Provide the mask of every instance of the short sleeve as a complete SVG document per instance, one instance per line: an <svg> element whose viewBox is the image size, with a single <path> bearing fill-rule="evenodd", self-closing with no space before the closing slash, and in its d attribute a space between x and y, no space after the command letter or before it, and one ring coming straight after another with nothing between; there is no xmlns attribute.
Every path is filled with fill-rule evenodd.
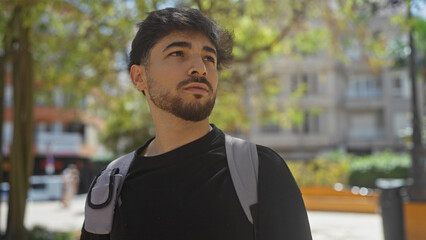
<svg viewBox="0 0 426 240"><path fill-rule="evenodd" d="M81 232L80 240L110 240L110 236L109 234L105 234L99 235L101 234L95 234L87 232L84 228L84 223Z"/></svg>
<svg viewBox="0 0 426 240"><path fill-rule="evenodd" d="M262 146L258 146L259 164L258 195L258 222L260 239L277 240L287 239L290 240L311 240L312 238L308 217L301 193L286 163L277 153L270 149Z"/></svg>

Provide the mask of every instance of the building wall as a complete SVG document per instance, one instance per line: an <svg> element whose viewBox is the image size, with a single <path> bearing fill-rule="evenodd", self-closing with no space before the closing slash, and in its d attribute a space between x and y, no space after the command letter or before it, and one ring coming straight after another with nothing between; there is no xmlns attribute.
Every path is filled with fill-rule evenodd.
<svg viewBox="0 0 426 240"><path fill-rule="evenodd" d="M294 89L295 76L299 76L299 80L308 84L307 94L299 100L298 105L301 110L309 112L310 109L319 109L317 116L308 115L301 131L294 131L290 128L279 126L263 126L255 123L251 128L251 138L254 142L271 147L290 159L311 158L324 151L339 149L357 153L369 153L386 149L401 150L407 149L407 144L403 139L410 134L411 126L411 89L408 68L396 69L385 67L379 70L370 68L362 57L362 48L355 44L350 48L346 49L346 56L350 59L350 64L342 64L338 59L323 52L300 59L293 59L286 57L272 59L267 63L271 72L281 78L281 93L278 98L280 103L284 105ZM382 9L369 24L370 32L384 37L390 44L397 39L407 41L407 36L399 27L389 23L389 17L399 11L405 11L405 5L397 9ZM418 81L417 91L420 103L424 103L423 81ZM420 115L424 116L423 104L421 104ZM311 80L303 80L304 75L311 76Z"/></svg>
<svg viewBox="0 0 426 240"><path fill-rule="evenodd" d="M50 101L39 97L36 91L36 96L34 110L35 132L34 133L34 147L36 155L49 155L68 156L72 155L82 157L94 157L98 155L101 147L96 134L103 128L103 121L90 115L82 108L80 109L67 107L67 102L70 98L59 89L55 89L51 94ZM5 155L9 155L13 137L13 89L10 72L6 77L5 95L3 101L5 107L3 123L3 143L2 150Z"/></svg>
<svg viewBox="0 0 426 240"><path fill-rule="evenodd" d="M299 100L299 107L308 113L310 109L319 109L317 116L307 114L307 120L300 131L278 126L268 126L254 125L251 129L251 137L254 142L271 147L290 158L310 158L322 152L337 149L342 149L357 153L368 153L387 149L402 150L407 148L402 136L411 128L410 82L407 69L394 70L385 69L379 74L374 73L364 66L343 66L332 59L316 58L308 58L298 62L292 62L287 59L274 60L278 75L282 80L282 92L279 96L281 104L285 104L291 94L296 75L302 76L309 75L313 81L306 81L308 86L307 94ZM419 81L418 91L420 103L423 101L422 85ZM311 86L316 91L310 91Z"/></svg>

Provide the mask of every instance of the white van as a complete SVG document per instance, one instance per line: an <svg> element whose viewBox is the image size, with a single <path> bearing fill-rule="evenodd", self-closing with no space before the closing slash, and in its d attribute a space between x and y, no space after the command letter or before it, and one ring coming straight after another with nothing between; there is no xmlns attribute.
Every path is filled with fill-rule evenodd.
<svg viewBox="0 0 426 240"><path fill-rule="evenodd" d="M29 180L30 182L30 187L28 193L28 201L38 201L55 200L59 200L62 198L63 184L63 180L61 175L39 175L37 176L31 176Z"/></svg>

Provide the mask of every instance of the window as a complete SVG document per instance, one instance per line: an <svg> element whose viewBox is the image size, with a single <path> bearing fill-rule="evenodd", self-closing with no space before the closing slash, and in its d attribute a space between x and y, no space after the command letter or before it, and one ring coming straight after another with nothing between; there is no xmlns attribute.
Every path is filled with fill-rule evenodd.
<svg viewBox="0 0 426 240"><path fill-rule="evenodd" d="M297 75L292 75L291 80L291 92L295 92L298 86L298 82Z"/></svg>
<svg viewBox="0 0 426 240"><path fill-rule="evenodd" d="M10 86L5 86L4 98L3 102L4 100L4 106L9 107L11 107L13 104L13 87L9 85Z"/></svg>
<svg viewBox="0 0 426 240"><path fill-rule="evenodd" d="M310 130L309 119L310 121L309 117L309 113L307 112L304 113L305 117L304 121L302 125L302 132L306 134L309 133Z"/></svg>
<svg viewBox="0 0 426 240"><path fill-rule="evenodd" d="M295 74L291 76L291 92L295 92L300 85L300 84L304 84L306 87L306 94L309 95L317 95L319 92L318 78L318 74L316 73L305 73L297 75Z"/></svg>
<svg viewBox="0 0 426 240"><path fill-rule="evenodd" d="M314 73L310 75L309 85L308 90L309 95L315 95L319 93L318 78L318 74Z"/></svg>
<svg viewBox="0 0 426 240"><path fill-rule="evenodd" d="M311 128L313 133L319 133L320 131L320 115L318 114L314 114L312 115L311 116L310 120Z"/></svg>
<svg viewBox="0 0 426 240"><path fill-rule="evenodd" d="M48 130L48 124L47 124L43 122L40 122L36 124L35 129L36 135L41 132L47 132Z"/></svg>
<svg viewBox="0 0 426 240"><path fill-rule="evenodd" d="M54 90L52 93L53 102L55 107L64 107L64 96L62 92L63 91L58 90Z"/></svg>
<svg viewBox="0 0 426 240"><path fill-rule="evenodd" d="M58 133L63 132L63 124L59 122L56 122L52 124L51 127L52 127L51 130L53 133Z"/></svg>
<svg viewBox="0 0 426 240"><path fill-rule="evenodd" d="M397 77L393 79L392 83L393 95L397 97L401 97L402 95L402 82L400 78L398 77Z"/></svg>
<svg viewBox="0 0 426 240"><path fill-rule="evenodd" d="M313 134L320 133L320 114L316 113L312 113L309 111L305 111L304 114L304 121L301 125L293 124L291 129L293 134Z"/></svg>
<svg viewBox="0 0 426 240"><path fill-rule="evenodd" d="M349 118L349 134L350 138L357 139L371 139L381 137L383 133L383 112L367 112L354 114Z"/></svg>
<svg viewBox="0 0 426 240"><path fill-rule="evenodd" d="M307 74L303 74L302 77L302 83L308 85L308 75Z"/></svg>
<svg viewBox="0 0 426 240"><path fill-rule="evenodd" d="M13 123L11 122L5 122L3 125L3 144L4 147L8 147L11 144L13 136Z"/></svg>
<svg viewBox="0 0 426 240"><path fill-rule="evenodd" d="M276 134L281 132L281 128L278 124L274 123L270 123L264 126L262 126L261 131L264 133L272 134Z"/></svg>
<svg viewBox="0 0 426 240"><path fill-rule="evenodd" d="M77 122L72 122L64 127L64 132L74 133L78 133L84 136L85 132L85 127L83 123Z"/></svg>
<svg viewBox="0 0 426 240"><path fill-rule="evenodd" d="M293 123L291 127L291 131L293 134L297 134L301 133L300 126L296 124Z"/></svg>
<svg viewBox="0 0 426 240"><path fill-rule="evenodd" d="M406 137L412 134L412 130L411 113L409 112L398 112L394 114L393 119L393 135L398 138L401 138Z"/></svg>
<svg viewBox="0 0 426 240"><path fill-rule="evenodd" d="M350 98L374 98L382 96L381 79L377 78L374 76L366 74L359 74L361 75L356 75L352 76L349 83L349 87L347 93L347 97Z"/></svg>
<svg viewBox="0 0 426 240"><path fill-rule="evenodd" d="M43 91L44 92L40 91L37 91L35 94L35 104L38 106L44 106L48 105L49 101L49 95L51 94L47 94L47 93Z"/></svg>

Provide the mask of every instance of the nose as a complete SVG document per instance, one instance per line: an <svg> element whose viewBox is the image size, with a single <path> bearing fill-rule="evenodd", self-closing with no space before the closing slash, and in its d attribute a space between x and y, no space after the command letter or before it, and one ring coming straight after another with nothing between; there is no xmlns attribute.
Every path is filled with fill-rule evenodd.
<svg viewBox="0 0 426 240"><path fill-rule="evenodd" d="M197 56L196 58L195 56L192 62L191 66L188 71L188 75L192 76L193 75L200 75L205 76L207 75L207 71L206 66L203 60L200 56Z"/></svg>

